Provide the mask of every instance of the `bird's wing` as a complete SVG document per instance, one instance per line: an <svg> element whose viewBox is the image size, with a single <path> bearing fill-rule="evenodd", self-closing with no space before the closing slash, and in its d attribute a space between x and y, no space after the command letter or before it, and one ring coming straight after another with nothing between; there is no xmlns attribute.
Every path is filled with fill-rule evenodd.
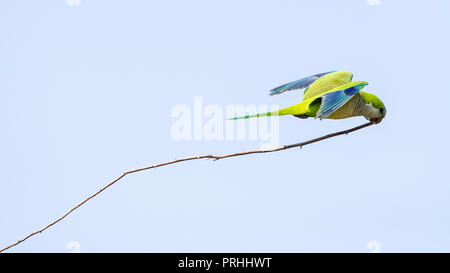
<svg viewBox="0 0 450 273"><path fill-rule="evenodd" d="M270 95L275 95L280 94L286 91L305 88L309 86L318 79L323 76L330 73L334 72L336 71L329 71L331 72L326 72L317 74L307 77L305 77L296 81L291 82L286 84L284 84L271 90L270 91Z"/></svg>
<svg viewBox="0 0 450 273"><path fill-rule="evenodd" d="M320 96L322 100L320 107L315 116L317 118L321 119L325 119L329 117L333 113L341 107L363 88L369 83L362 81L358 81L360 82L349 83L336 88Z"/></svg>
<svg viewBox="0 0 450 273"><path fill-rule="evenodd" d="M323 94L333 89L349 83L352 81L353 75L352 73L344 71L339 71L327 74L320 78L314 82L305 90L304 95L302 100L306 100L315 96Z"/></svg>

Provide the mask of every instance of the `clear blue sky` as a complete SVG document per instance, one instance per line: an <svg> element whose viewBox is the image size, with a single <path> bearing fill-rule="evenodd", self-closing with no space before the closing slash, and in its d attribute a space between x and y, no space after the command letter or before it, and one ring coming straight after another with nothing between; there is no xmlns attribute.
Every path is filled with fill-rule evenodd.
<svg viewBox="0 0 450 273"><path fill-rule="evenodd" d="M370 82L365 90L380 96L387 108L387 116L381 124L355 133L294 150L222 160L189 162L130 175L80 208L63 221L11 250L15 252L67 252L68 242L77 241L84 252L366 252L368 242L377 241L383 252L450 252L450 188L449 169L448 72L450 40L449 1L379 1L380 5L369 5L366 0L334 1L144 1L80 0L80 5L68 5L65 0L1 1L0 6L0 174L0 248L47 224L124 171L185 156L208 153L220 154L259 148L260 141L173 141L170 131L174 120L170 112L177 103L192 106L194 96L202 96L204 104L278 104L286 107L301 98L298 92L272 97L267 96L269 89L300 77L331 70L346 70L354 73L354 79ZM363 123L363 118L321 121L282 117L280 121L280 144L290 144Z"/></svg>

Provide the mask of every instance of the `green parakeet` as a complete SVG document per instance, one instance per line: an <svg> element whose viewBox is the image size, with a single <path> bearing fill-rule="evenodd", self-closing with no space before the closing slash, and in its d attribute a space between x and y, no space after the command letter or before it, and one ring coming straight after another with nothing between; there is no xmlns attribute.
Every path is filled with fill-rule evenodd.
<svg viewBox="0 0 450 273"><path fill-rule="evenodd" d="M351 82L353 76L351 72L337 71L332 71L314 75L292 82L285 84L271 90L269 95L276 95L287 91L306 88L301 102L286 108L271 112L257 114L231 118L232 119L242 119L267 116L292 115L301 118L305 118L312 117L322 119L341 119L358 116L363 116L370 121L378 123L386 116L386 109L383 103L379 98L372 94L360 91L369 83L363 81Z"/></svg>

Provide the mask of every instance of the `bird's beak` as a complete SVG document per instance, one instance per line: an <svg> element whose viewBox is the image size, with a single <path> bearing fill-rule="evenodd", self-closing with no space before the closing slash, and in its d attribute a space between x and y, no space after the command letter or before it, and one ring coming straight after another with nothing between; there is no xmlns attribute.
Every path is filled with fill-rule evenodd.
<svg viewBox="0 0 450 273"><path fill-rule="evenodd" d="M381 122L383 118L381 117L377 117L379 118L374 118L370 119L370 121L376 123L377 124Z"/></svg>

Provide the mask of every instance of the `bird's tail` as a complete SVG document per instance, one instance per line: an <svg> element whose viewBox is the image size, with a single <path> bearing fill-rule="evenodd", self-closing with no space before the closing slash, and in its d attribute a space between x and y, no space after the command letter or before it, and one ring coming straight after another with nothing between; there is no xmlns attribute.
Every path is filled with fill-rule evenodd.
<svg viewBox="0 0 450 273"><path fill-rule="evenodd" d="M241 116L237 117L228 118L228 120L246 119L251 118L259 117L274 116L278 116L280 115L279 110L275 111L263 113L260 113L252 115Z"/></svg>
<svg viewBox="0 0 450 273"><path fill-rule="evenodd" d="M228 118L228 120L246 119L250 118L261 117L275 116L290 115L300 115L305 114L308 110L308 106L303 102L300 103L286 108L284 108L279 110L271 111L273 112L260 113L252 115L241 116L237 117Z"/></svg>

